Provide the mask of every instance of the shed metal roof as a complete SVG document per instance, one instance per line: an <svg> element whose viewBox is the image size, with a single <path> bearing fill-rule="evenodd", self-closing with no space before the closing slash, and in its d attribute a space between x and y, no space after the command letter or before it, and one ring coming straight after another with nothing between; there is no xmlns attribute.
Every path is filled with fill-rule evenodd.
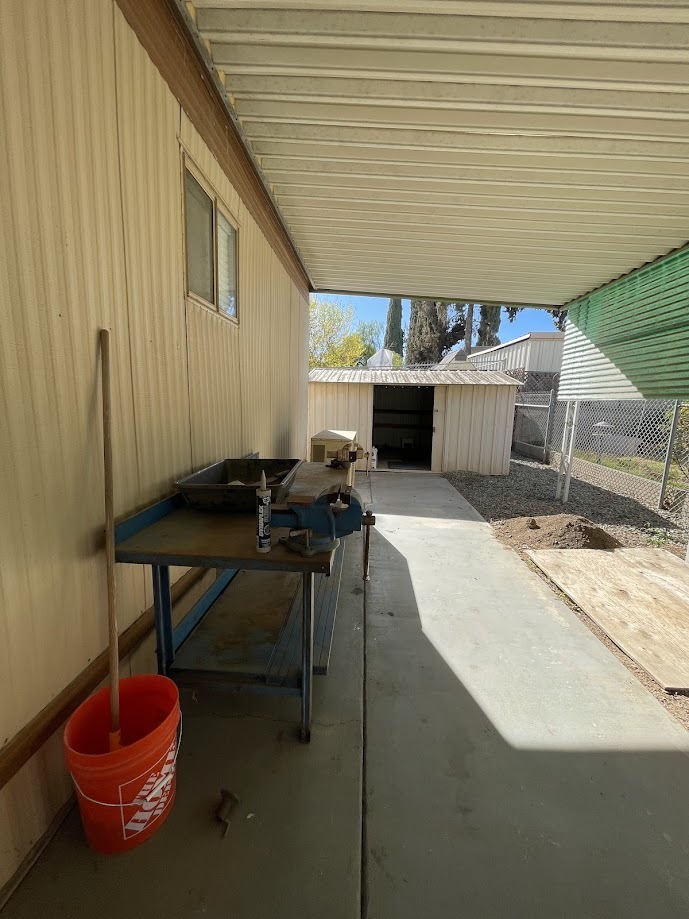
<svg viewBox="0 0 689 919"><path fill-rule="evenodd" d="M675 0L529 0L195 0L197 26L222 76L232 105L300 252L315 289L527 304L560 305L686 242L689 208L686 174L689 166L689 4Z"/></svg>
<svg viewBox="0 0 689 919"><path fill-rule="evenodd" d="M397 370L376 370L361 368L315 368L309 372L309 382L320 383L372 383L381 385L408 386L460 385L489 386L507 386L520 387L520 383L505 373L488 371Z"/></svg>

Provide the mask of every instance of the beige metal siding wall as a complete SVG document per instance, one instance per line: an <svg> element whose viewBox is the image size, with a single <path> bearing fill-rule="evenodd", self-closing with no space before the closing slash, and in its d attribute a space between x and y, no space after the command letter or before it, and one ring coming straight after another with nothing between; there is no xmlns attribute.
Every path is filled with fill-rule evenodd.
<svg viewBox="0 0 689 919"><path fill-rule="evenodd" d="M528 364L529 358L530 340L527 339L497 350L493 350L470 357L471 362L478 368L496 369L497 362L501 371L525 368Z"/></svg>
<svg viewBox="0 0 689 919"><path fill-rule="evenodd" d="M687 320L687 304L689 300L689 245L610 284L568 306L563 369L559 397L563 399L621 399L642 397L648 399L689 399L689 324Z"/></svg>
<svg viewBox="0 0 689 919"><path fill-rule="evenodd" d="M239 366L239 330L222 317L197 304L187 304L187 322L189 342L189 386L191 409L192 464L195 469L201 468L220 458L241 455L246 452L241 420L242 411Z"/></svg>
<svg viewBox="0 0 689 919"><path fill-rule="evenodd" d="M531 338L528 359L527 370L543 373L556 373L560 371L562 364L562 358L564 342L564 338L549 338L545 339Z"/></svg>
<svg viewBox="0 0 689 919"><path fill-rule="evenodd" d="M73 679L106 645L104 571L98 536L103 524L98 328L112 328L116 513L120 515L168 491L174 478L197 464L244 449L284 452L305 441L307 355L303 339L308 308L200 139L185 131L201 166L241 222L240 328L201 307L188 308L183 291L180 107L110 0L78 0L64 5L28 0L0 5L0 255L0 301L4 305L0 349L0 463L9 487L0 490L0 659L0 739L10 738ZM11 876L70 794L58 732L0 792L0 888ZM138 566L117 566L120 628L125 628L150 602L147 571ZM269 408L243 429L240 408L244 392ZM150 641L134 662L137 672L152 662ZM262 333L270 344L268 367L258 359Z"/></svg>
<svg viewBox="0 0 689 919"><path fill-rule="evenodd" d="M232 413L226 412L222 419L198 402L192 404L192 414L201 411L206 413L207 436L214 438L214 445L220 446L223 436L211 431L218 424L228 443L237 437L231 432L242 431L241 450L256 450L265 456L284 456L291 450L296 406L305 404L305 382L308 370L307 354L299 344L304 335L304 317L307 305L284 270L279 260L217 162L186 115L182 111L181 140L186 151L215 189L239 225L239 290L238 297L239 335L233 324L221 319L221 324L216 324L214 333L227 339L225 360L224 374L237 396ZM208 331L209 318L197 315L195 323ZM190 303L190 311L207 312L196 304ZM207 384L198 390L205 395ZM212 366L206 368L206 373L213 373ZM206 382L213 388L214 381L210 379ZM199 465L195 454L194 465Z"/></svg>
<svg viewBox="0 0 689 919"><path fill-rule="evenodd" d="M308 427L307 448L310 452L310 438L324 429L356 430L359 442L366 452L371 450L371 441L373 417L373 384L335 384L309 383L308 388ZM357 464L357 469L365 469L365 459Z"/></svg>
<svg viewBox="0 0 689 919"><path fill-rule="evenodd" d="M569 321L566 325L561 381L557 399L566 400L581 398L585 395L587 399L640 399L644 398L642 393L606 355L580 330Z"/></svg>
<svg viewBox="0 0 689 919"><path fill-rule="evenodd" d="M0 301L3 306L0 362L0 463L6 484L0 491L0 646L0 739L10 738L93 659L107 643L103 562L96 548L103 523L99 375L96 337L100 326L112 327L116 514L134 506L140 492L134 422L117 141L112 10L107 2L44 3L34 2L0 4L0 199L3 203L0 225ZM0 791L0 887L8 879L71 792L62 761L58 735ZM117 568L117 589L123 623L144 607L144 570Z"/></svg>
<svg viewBox="0 0 689 919"><path fill-rule="evenodd" d="M189 402L183 284L180 154L178 140L179 106L117 8L115 9L117 112L119 130L126 267L139 480L141 489L140 500L154 499L167 492L174 477L190 470L192 462L189 433Z"/></svg>
<svg viewBox="0 0 689 919"><path fill-rule="evenodd" d="M292 290L292 313L290 351L290 355L292 362L292 379L294 383L294 392L295 404L299 406L307 406L307 411L298 411L293 427L290 445L290 455L294 457L308 456L308 452L304 453L304 445L307 439L309 387L308 378L309 354L309 306L307 301L302 298L298 290L293 285Z"/></svg>
<svg viewBox="0 0 689 919"><path fill-rule="evenodd" d="M442 471L466 470L488 475L505 475L509 473L509 463L515 395L516 389L509 387L492 386L478 387L448 386L445 401L443 459Z"/></svg>

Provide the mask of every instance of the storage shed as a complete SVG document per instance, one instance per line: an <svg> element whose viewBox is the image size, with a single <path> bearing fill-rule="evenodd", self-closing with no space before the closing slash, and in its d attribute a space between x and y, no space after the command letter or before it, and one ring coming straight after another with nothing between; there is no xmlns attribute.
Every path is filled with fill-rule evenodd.
<svg viewBox="0 0 689 919"><path fill-rule="evenodd" d="M375 370L358 369L313 369L309 375L309 397L308 430L309 438L324 428L349 429L358 431L358 439L365 451L378 450L378 468L427 469L436 472L464 470L493 475L508 475L515 395L519 382L502 372L414 370ZM365 468L365 460L358 463L360 468Z"/></svg>
<svg viewBox="0 0 689 919"><path fill-rule="evenodd" d="M520 370L541 373L557 373L561 370L564 339L564 332L531 332L513 340L471 354L467 359L479 369L492 370Z"/></svg>

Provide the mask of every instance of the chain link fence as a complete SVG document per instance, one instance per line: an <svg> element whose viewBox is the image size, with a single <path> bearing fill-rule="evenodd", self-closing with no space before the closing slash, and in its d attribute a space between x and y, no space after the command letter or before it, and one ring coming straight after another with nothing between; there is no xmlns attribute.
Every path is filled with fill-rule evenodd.
<svg viewBox="0 0 689 919"><path fill-rule="evenodd" d="M555 391L543 392L529 392L522 390L517 393L515 408L515 418L513 436L513 450L518 454L545 462L549 461L549 446L552 442L551 429L557 404L555 400Z"/></svg>
<svg viewBox="0 0 689 919"><path fill-rule="evenodd" d="M557 393L559 384L560 373L527 370L523 368L517 369L509 369L504 372L516 379L522 384L521 393L525 393L534 394L542 396L553 390Z"/></svg>
<svg viewBox="0 0 689 919"><path fill-rule="evenodd" d="M614 493L635 499L651 508L660 508L675 516L689 520L689 404L647 400L580 401L573 451L572 475ZM555 390L547 392L520 392L517 398L513 442L514 452L559 466L567 411L567 402L557 401Z"/></svg>

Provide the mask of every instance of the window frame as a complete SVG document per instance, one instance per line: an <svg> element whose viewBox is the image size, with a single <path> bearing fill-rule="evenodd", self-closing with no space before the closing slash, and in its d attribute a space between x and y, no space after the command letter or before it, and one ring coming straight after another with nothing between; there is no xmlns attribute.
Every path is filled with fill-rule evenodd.
<svg viewBox="0 0 689 919"><path fill-rule="evenodd" d="M225 202L187 153L183 150L182 161L182 211L184 282L185 297L235 325L239 325L239 252L240 226L239 222ZM213 291L214 302L210 302L190 289L189 278L187 235L187 205L186 174L187 170L211 200L212 213ZM218 239L218 215L219 211L235 230L235 292L236 316L231 316L219 308Z"/></svg>

